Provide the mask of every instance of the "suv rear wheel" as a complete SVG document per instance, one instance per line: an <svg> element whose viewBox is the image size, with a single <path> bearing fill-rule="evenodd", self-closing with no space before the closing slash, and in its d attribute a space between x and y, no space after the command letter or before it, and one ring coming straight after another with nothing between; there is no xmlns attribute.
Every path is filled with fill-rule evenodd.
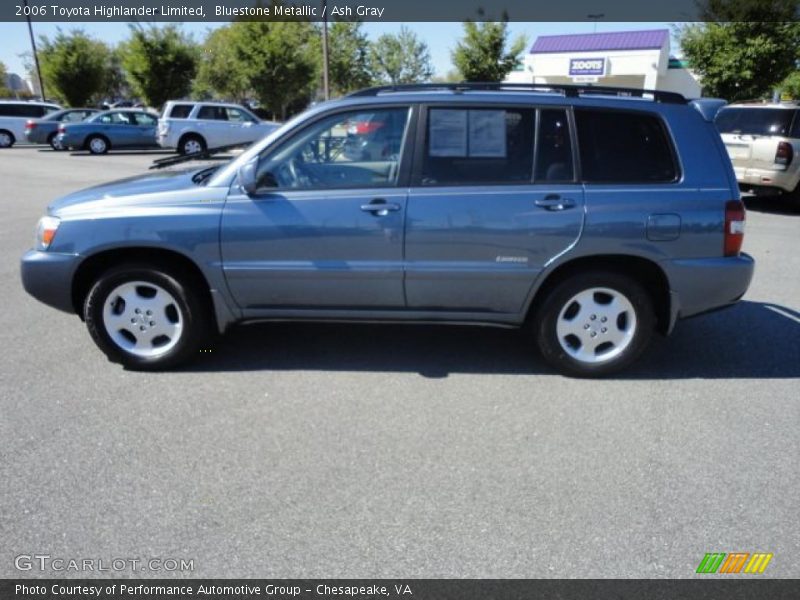
<svg viewBox="0 0 800 600"><path fill-rule="evenodd" d="M127 264L114 268L101 275L90 290L84 305L84 318L93 340L109 359L136 370L156 370L172 367L196 355L210 330L209 313L197 290L172 273L146 265Z"/></svg>
<svg viewBox="0 0 800 600"><path fill-rule="evenodd" d="M534 321L537 344L545 360L563 374L581 377L593 377L606 375L624 368L637 359L649 343L655 324L655 318L652 298L645 288L632 278L621 273L597 271L578 273L556 285L546 296L536 314Z"/></svg>
<svg viewBox="0 0 800 600"><path fill-rule="evenodd" d="M205 141L201 136L192 134L193 135L188 135L181 139L179 146L179 153L185 155L200 152L206 150L207 146Z"/></svg>

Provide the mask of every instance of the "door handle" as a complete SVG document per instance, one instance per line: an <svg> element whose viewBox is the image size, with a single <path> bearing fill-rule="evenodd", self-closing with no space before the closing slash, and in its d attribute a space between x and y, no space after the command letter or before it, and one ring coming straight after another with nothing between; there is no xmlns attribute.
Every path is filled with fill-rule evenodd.
<svg viewBox="0 0 800 600"><path fill-rule="evenodd" d="M369 203L361 205L361 211L370 212L377 216L386 216L390 211L394 212L400 210L401 206L395 203L388 203L383 199L376 199Z"/></svg>
<svg viewBox="0 0 800 600"><path fill-rule="evenodd" d="M564 198L557 194L550 194L542 198L535 200L536 206L544 208L550 211L559 211L574 207L576 203L574 199L570 198Z"/></svg>

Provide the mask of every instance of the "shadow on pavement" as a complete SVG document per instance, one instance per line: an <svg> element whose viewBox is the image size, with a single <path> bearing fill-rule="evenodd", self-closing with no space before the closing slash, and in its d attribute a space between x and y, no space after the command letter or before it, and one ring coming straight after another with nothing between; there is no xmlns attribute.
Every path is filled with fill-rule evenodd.
<svg viewBox="0 0 800 600"><path fill-rule="evenodd" d="M177 154L175 150L163 149L143 149L117 150L111 149L107 154L99 155L95 155L86 150L77 150L63 151L69 153L70 156L79 157L90 157L94 158L104 156L135 156L139 155L148 156L171 155Z"/></svg>
<svg viewBox="0 0 800 600"><path fill-rule="evenodd" d="M760 212L771 214L793 216L800 216L800 198L793 198L785 196L775 195L777 196L760 196L742 197L748 211Z"/></svg>
<svg viewBox="0 0 800 600"><path fill-rule="evenodd" d="M425 377L443 378L453 373L520 374L553 374L535 351L531 337L521 330L458 326L293 323L262 323L237 327L215 342L188 370L198 371L296 370L415 372ZM633 367L618 375L616 379L753 378L800 378L800 313L788 308L770 304L744 301L732 308L680 322L670 339L656 336L646 355Z"/></svg>

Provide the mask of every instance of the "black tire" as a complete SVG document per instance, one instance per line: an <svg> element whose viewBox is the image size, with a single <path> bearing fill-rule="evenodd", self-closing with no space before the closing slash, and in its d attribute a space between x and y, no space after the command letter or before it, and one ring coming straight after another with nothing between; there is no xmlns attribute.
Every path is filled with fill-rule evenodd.
<svg viewBox="0 0 800 600"><path fill-rule="evenodd" d="M8 131L9 130L0 129L0 148L11 148L14 144L16 140L12 132Z"/></svg>
<svg viewBox="0 0 800 600"><path fill-rule="evenodd" d="M47 142L51 147L55 151L59 151L63 149L56 141L57 136L57 132L54 132L48 135Z"/></svg>
<svg viewBox="0 0 800 600"><path fill-rule="evenodd" d="M171 368L196 357L203 344L208 340L213 320L210 309L200 292L178 274L145 264L124 264L106 271L95 282L87 296L84 305L84 318L92 339L111 361L120 363L129 369L138 370L161 370ZM173 322L181 324L181 331L173 345L161 353L154 356L140 356L122 347L112 338L104 319L106 304L117 300L110 297L120 286L132 282L142 282L160 287L174 299L177 311L171 307ZM124 320L127 324L127 314L123 309ZM136 331L137 325L132 325L130 329ZM121 330L115 334L119 339Z"/></svg>
<svg viewBox="0 0 800 600"><path fill-rule="evenodd" d="M85 147L91 154L98 155L106 154L111 147L110 141L105 136L99 135L90 135L85 142ZM102 141L102 144L98 143Z"/></svg>
<svg viewBox="0 0 800 600"><path fill-rule="evenodd" d="M656 322L652 297L644 287L634 279L624 274L612 271L586 271L577 273L562 281L549 290L538 307L532 323L537 344L542 356L551 366L564 375L579 377L601 377L622 370L634 362L645 350L652 336ZM609 322L599 322L604 314L598 314L587 304L588 312L577 302L570 302L580 293L597 288L604 288L622 296L629 302L634 314L621 313L618 318L613 317L613 311L609 307ZM564 335L563 346L556 329L563 310L564 321L578 325L582 335L592 335L591 341L587 337L587 349L594 343L600 342L588 360L581 360L572 354L584 349L577 335ZM630 335L616 346L610 341L601 341L605 335L620 335L624 331ZM590 295L593 300L601 303L612 297L599 291ZM605 329L616 328L609 333ZM575 316L568 319L571 311Z"/></svg>
<svg viewBox="0 0 800 600"><path fill-rule="evenodd" d="M190 150L186 147L193 143L199 145L200 151L204 151L208 148L206 142L202 136L195 134L187 134L180 140L178 150L180 154L185 155L190 153Z"/></svg>

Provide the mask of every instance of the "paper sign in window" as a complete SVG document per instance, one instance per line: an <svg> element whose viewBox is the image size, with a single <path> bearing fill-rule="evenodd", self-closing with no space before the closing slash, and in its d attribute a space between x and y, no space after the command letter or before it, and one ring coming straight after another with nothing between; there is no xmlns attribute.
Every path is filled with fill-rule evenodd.
<svg viewBox="0 0 800 600"><path fill-rule="evenodd" d="M429 136L429 155L437 157L466 157L467 153L468 115L466 110L435 109L430 111Z"/></svg>
<svg viewBox="0 0 800 600"><path fill-rule="evenodd" d="M470 110L469 115L469 157L496 157L505 158L507 153L506 142L506 134L505 111L501 110Z"/></svg>

